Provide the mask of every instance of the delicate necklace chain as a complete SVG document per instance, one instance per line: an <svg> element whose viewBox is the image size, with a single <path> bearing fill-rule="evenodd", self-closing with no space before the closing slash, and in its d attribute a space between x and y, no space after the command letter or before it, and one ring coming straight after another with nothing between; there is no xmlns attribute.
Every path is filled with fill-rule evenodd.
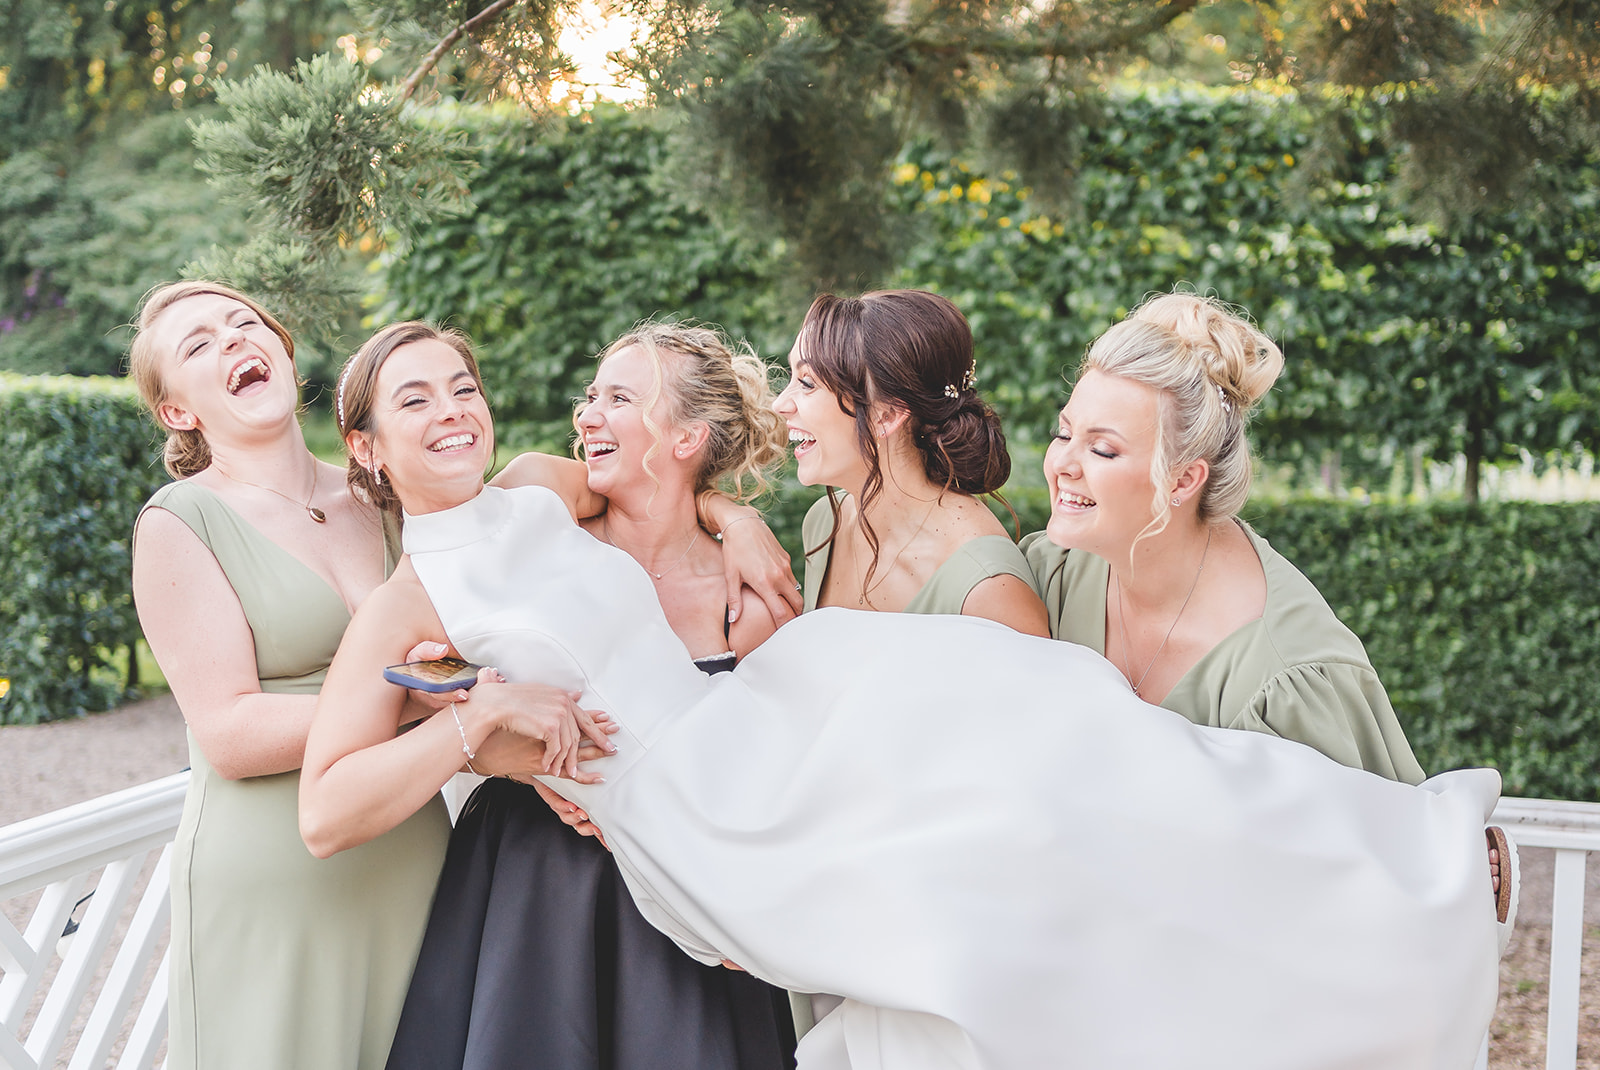
<svg viewBox="0 0 1600 1070"><path fill-rule="evenodd" d="M699 537L700 531L697 527L693 532L689 541L680 557L664 571L658 573L651 570L646 565L646 571L658 581L681 565ZM605 514L602 518L602 525L605 541L618 548L622 549L615 541L611 534L609 527L609 515ZM643 567L643 561L639 562Z"/></svg>
<svg viewBox="0 0 1600 1070"><path fill-rule="evenodd" d="M311 462L311 486L303 503L269 486L240 479L232 476L213 461L212 467L225 478L236 483L268 491L302 508L313 521L319 524L326 523L326 514L320 509L314 507L310 504L315 495L317 474L316 469L317 460L309 454L307 455Z"/></svg>
<svg viewBox="0 0 1600 1070"><path fill-rule="evenodd" d="M1117 598L1119 614L1119 629L1121 633L1125 674L1132 684L1134 694L1138 697L1142 685L1156 662L1164 651L1175 629L1196 589L1206 561L1213 530L1208 526L1206 543L1193 582L1177 614L1157 650L1143 672L1135 683L1130 659L1131 651L1128 641L1120 578L1117 578Z"/></svg>
<svg viewBox="0 0 1600 1070"><path fill-rule="evenodd" d="M870 593L887 580L903 554L922 531L939 501L935 499L916 528L893 557L884 573L869 588L866 583L866 575L862 574L861 591L858 597L858 605L872 605L868 600ZM871 606L875 610L877 606Z"/></svg>

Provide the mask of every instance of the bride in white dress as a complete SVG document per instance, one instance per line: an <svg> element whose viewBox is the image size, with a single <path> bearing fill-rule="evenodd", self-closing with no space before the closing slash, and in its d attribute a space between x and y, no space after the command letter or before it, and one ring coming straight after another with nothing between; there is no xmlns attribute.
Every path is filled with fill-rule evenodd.
<svg viewBox="0 0 1600 1070"><path fill-rule="evenodd" d="M404 504L407 560L358 612L325 684L307 751L301 822L319 854L361 843L421 805L491 730L448 709L397 738L394 697L380 672L422 639L445 634L459 654L518 680L568 687L620 725L615 754L584 764L594 783L549 779L603 828L642 913L702 962L727 959L784 988L841 993L846 1003L807 1036L798 1053L801 1068L905 1070L932 1068L1458 1068L1470 1065L1495 1007L1497 926L1484 878L1483 824L1499 793L1493 770L1456 771L1413 788L1339 766L1305 747L1256 734L1204 728L1138 700L1113 666L1083 647L1021 635L983 620L821 610L786 625L731 673L705 677L667 625L647 576L630 557L589 537L551 491L482 488L493 440L489 411L454 350L421 341L395 349L379 367L355 370L374 377L372 434L351 433L356 459L378 464Z"/></svg>

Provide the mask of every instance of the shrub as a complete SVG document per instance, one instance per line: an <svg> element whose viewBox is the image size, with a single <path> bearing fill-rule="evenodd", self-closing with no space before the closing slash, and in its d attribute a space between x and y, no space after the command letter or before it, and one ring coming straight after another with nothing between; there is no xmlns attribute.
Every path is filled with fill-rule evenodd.
<svg viewBox="0 0 1600 1070"><path fill-rule="evenodd" d="M105 379L0 375L0 415L6 463L0 470L0 603L0 676L11 679L10 694L0 702L0 723L33 723L107 708L126 696L131 682L111 670L112 653L126 649L132 667L132 646L140 634L132 603L130 581L130 536L140 505L167 478L158 463L152 428L130 383Z"/></svg>

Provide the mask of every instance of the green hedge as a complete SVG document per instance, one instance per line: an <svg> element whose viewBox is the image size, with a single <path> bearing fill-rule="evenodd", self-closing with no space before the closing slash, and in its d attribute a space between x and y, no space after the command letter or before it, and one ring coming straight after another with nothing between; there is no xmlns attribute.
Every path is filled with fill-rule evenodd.
<svg viewBox="0 0 1600 1070"><path fill-rule="evenodd" d="M130 590L130 537L139 506L167 478L158 463L153 430L130 383L115 380L60 377L25 377L0 373L0 418L6 462L0 469L0 610L0 676L11 680L9 695L0 700L0 723L34 723L108 708L128 695L130 681L112 667L113 659L124 654L132 666L132 646L140 636Z"/></svg>
<svg viewBox="0 0 1600 1070"><path fill-rule="evenodd" d="M1298 500L1278 503L1253 501L1245 518L1316 584L1340 618L1360 636L1387 689L1422 765L1430 773L1466 766L1492 765L1503 773L1506 794L1600 802L1600 504L1392 505ZM767 512L785 546L798 551L800 521L817 492L790 484ZM1049 514L1047 492L1030 486L1007 494L1026 532L1042 530Z"/></svg>

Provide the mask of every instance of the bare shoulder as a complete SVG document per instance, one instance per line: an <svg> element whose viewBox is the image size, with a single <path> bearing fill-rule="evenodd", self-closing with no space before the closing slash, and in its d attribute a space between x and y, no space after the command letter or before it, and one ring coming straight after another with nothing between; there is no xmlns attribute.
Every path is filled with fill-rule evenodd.
<svg viewBox="0 0 1600 1070"><path fill-rule="evenodd" d="M535 486L550 489L560 496L576 520L595 511L590 507L586 468L582 463L572 459L534 452L526 452L516 456L491 481L492 485L504 488Z"/></svg>
<svg viewBox="0 0 1600 1070"><path fill-rule="evenodd" d="M997 621L1023 633L1049 638L1048 612L1032 586L1017 576L1002 574L983 579L968 592L961 613Z"/></svg>
<svg viewBox="0 0 1600 1070"><path fill-rule="evenodd" d="M373 592L359 607L352 621L351 628L364 631L380 629L395 630L397 625L424 624L438 618L427 593L407 556L401 558L392 575Z"/></svg>
<svg viewBox="0 0 1600 1070"><path fill-rule="evenodd" d="M1004 526L984 502L972 496L951 493L945 496L939 507L944 528L958 545L974 538L997 535L1009 537Z"/></svg>

